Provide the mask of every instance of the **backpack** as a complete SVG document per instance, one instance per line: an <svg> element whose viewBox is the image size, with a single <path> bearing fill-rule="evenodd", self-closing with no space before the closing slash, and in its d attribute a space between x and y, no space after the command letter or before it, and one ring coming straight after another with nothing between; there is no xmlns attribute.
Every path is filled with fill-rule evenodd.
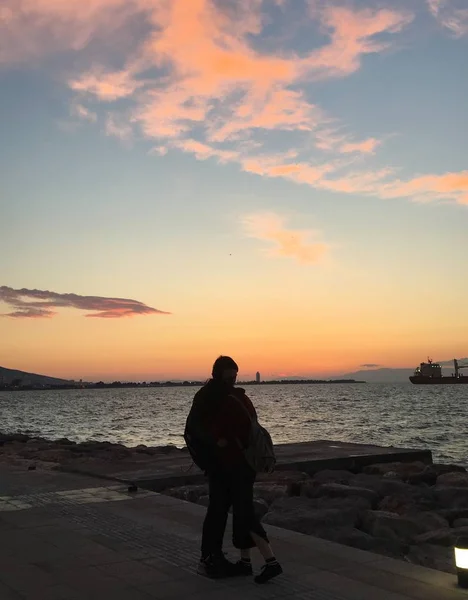
<svg viewBox="0 0 468 600"><path fill-rule="evenodd" d="M258 421L257 417L252 417L242 401L236 397L236 399L248 415L251 422L251 426L248 438L247 446L243 447L239 439L238 442L239 446L242 450L245 458L250 467L257 473L271 473L275 470L276 462L276 457L273 444L272 439L269 433Z"/></svg>
<svg viewBox="0 0 468 600"><path fill-rule="evenodd" d="M200 422L200 416L197 410L192 407L187 418L183 436L189 453L194 464L201 470L205 472L216 467L218 463L216 450L211 440L207 439Z"/></svg>

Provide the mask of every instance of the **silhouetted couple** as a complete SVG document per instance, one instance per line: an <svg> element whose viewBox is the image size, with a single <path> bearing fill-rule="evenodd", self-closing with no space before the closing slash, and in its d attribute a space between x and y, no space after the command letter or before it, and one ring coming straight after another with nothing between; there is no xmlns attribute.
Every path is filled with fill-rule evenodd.
<svg viewBox="0 0 468 600"><path fill-rule="evenodd" d="M260 574L255 577L255 583L264 583L282 573L282 569L274 555L266 533L254 509L253 492L256 473L247 461L244 449L248 447L252 423L257 417L255 408L243 389L235 387L239 367L231 357L221 356L213 364L212 377L196 394L186 424L185 437L188 448L195 463L208 475L209 487L209 504L203 526L199 572L211 578L218 578L253 574L251 562L251 549L256 546L266 561ZM233 522L233 546L240 550L240 559L235 563L228 561L223 552L223 540L229 512L231 505Z"/></svg>

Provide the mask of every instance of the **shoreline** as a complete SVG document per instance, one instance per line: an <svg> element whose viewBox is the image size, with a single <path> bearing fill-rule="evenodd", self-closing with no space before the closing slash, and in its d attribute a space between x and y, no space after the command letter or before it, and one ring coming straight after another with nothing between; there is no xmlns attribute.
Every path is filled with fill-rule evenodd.
<svg viewBox="0 0 468 600"><path fill-rule="evenodd" d="M259 475L255 487L255 505L264 523L310 535L453 574L453 547L456 537L468 534L468 473L465 467L452 464L428 463L414 462L381 462L348 469L322 468L311 475L299 470L278 470L270 475ZM132 447L106 442L92 441L77 443L65 438L53 441L21 434L0 434L0 462L24 469L59 470L84 474L93 470L96 477L106 478L106 468L109 474L118 467L124 482L126 469L156 473L163 462L184 459L190 460L186 449L171 445L150 447L143 445ZM162 488L160 493L206 506L208 502L208 489L201 474L200 483L184 485L179 476L171 487Z"/></svg>
<svg viewBox="0 0 468 600"><path fill-rule="evenodd" d="M206 382L153 382L149 383L129 382L127 383L123 382L103 383L103 382L84 384L44 385L37 385L15 386L7 385L0 387L0 391L11 392L34 391L53 391L79 389L87 390L102 389L152 388L175 387L202 387ZM338 379L334 380L290 380L252 381L238 382L236 386L292 385L323 385L356 384L363 384L368 383L365 381L350 379Z"/></svg>

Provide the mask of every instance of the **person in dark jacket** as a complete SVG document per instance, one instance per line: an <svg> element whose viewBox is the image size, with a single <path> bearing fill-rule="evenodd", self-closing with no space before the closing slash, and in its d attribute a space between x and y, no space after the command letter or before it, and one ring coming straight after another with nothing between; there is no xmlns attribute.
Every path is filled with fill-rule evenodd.
<svg viewBox="0 0 468 600"><path fill-rule="evenodd" d="M251 548L257 546L266 561L261 572L255 579L256 583L264 583L283 572L272 551L267 535L254 510L253 489L256 475L245 459L242 449L248 444L252 417L256 418L255 408L243 389L235 387L238 370L237 365L231 357L221 356L213 364L212 377L195 395L191 412L194 425L192 430L204 447L204 467L209 483L209 504L203 525L199 573L214 578L253 574L250 555ZM233 516L233 545L240 550L240 560L233 564L225 558L222 548L229 510L232 505Z"/></svg>

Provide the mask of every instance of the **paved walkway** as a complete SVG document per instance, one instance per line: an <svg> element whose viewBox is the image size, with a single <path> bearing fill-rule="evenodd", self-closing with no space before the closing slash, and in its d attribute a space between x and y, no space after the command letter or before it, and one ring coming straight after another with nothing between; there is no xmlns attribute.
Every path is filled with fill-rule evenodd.
<svg viewBox="0 0 468 600"><path fill-rule="evenodd" d="M285 569L285 575L264 586L256 586L251 579L214 581L196 575L195 571L199 555L199 535L205 508L143 490L129 494L124 486L57 472L20 471L0 466L0 600L166 600L184 598L196 600L270 599L315 600L452 600L468 599L468 593L456 588L453 576L273 527L267 527L278 557ZM227 543L226 548L235 557L233 549ZM257 569L262 562L258 559L254 564Z"/></svg>

